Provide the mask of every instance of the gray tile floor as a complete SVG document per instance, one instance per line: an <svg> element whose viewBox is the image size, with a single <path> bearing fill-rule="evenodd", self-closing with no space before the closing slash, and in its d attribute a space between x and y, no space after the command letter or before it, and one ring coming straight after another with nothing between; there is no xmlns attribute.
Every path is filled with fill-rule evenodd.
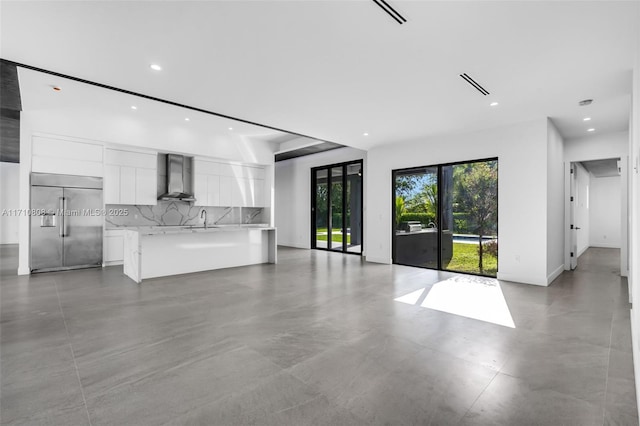
<svg viewBox="0 0 640 426"><path fill-rule="evenodd" d="M137 286L117 267L16 277L16 247L2 246L0 371L1 375L0 413L2 425L321 425L401 424L441 425L638 425L631 348L627 283L618 276L618 250L590 249L581 257L578 271L564 274L548 288L501 282L501 287L516 328L511 328L400 302L396 298L455 275L407 267L363 263L359 256L280 248L278 265L262 265L148 280Z"/></svg>

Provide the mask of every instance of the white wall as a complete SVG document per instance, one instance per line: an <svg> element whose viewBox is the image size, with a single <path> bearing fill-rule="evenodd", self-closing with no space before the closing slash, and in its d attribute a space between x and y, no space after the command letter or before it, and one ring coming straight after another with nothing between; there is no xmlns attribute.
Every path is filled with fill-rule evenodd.
<svg viewBox="0 0 640 426"><path fill-rule="evenodd" d="M569 139L564 142L564 157L565 161L573 162L624 157L628 156L629 132L620 132L604 134L597 134L576 139Z"/></svg>
<svg viewBox="0 0 640 426"><path fill-rule="evenodd" d="M562 137L552 121L547 118L547 160L546 164L547 174L547 225L546 229L547 233L547 283L550 283L562 273L564 269L564 211L565 207L564 200L564 142Z"/></svg>
<svg viewBox="0 0 640 426"><path fill-rule="evenodd" d="M275 163L275 225L278 230L278 245L310 249L311 215L310 211L311 201L311 168L327 165L363 159L364 187L366 191L367 167L366 152L352 148L342 148L321 153L300 157ZM364 211L366 211L367 202L365 197ZM364 232L366 242L366 228Z"/></svg>
<svg viewBox="0 0 640 426"><path fill-rule="evenodd" d="M581 228L577 233L577 256L581 255L589 248L590 242L590 195L591 175L580 163L576 163L575 171L576 175L575 179L576 185L575 189L574 212L574 226Z"/></svg>
<svg viewBox="0 0 640 426"><path fill-rule="evenodd" d="M630 140L628 152L629 156L629 223L629 280L632 302L632 306L640 307L640 291L638 287L640 283L640 31L638 31L637 38L635 64L633 74L632 104L630 114ZM633 355L635 375L637 404L640 415L640 309L634 307L631 314L632 336ZM640 19L640 11L637 18Z"/></svg>
<svg viewBox="0 0 640 426"><path fill-rule="evenodd" d="M391 205L391 170L417 166L495 157L499 158L499 236L500 252L498 270L498 278L512 281L542 285L548 285L547 260L547 160L548 125L546 117L536 120L496 129L485 130L471 133L440 136L398 145L382 146L371 149L367 155L366 195L367 199L365 244L366 260L383 263L391 263L391 236L392 232Z"/></svg>
<svg viewBox="0 0 640 426"><path fill-rule="evenodd" d="M589 235L589 245L593 247L620 248L621 244L620 221L621 199L620 189L621 181L620 176L610 177L597 177L591 176L589 194L590 199L589 220L590 224Z"/></svg>
<svg viewBox="0 0 640 426"><path fill-rule="evenodd" d="M20 167L19 163L12 163L0 162L0 180L1 184L0 199L0 212L4 212L0 215L0 244L18 244L18 229L19 223L18 216L3 211L6 209L11 210L18 210L20 205L19 202L19 171Z"/></svg>

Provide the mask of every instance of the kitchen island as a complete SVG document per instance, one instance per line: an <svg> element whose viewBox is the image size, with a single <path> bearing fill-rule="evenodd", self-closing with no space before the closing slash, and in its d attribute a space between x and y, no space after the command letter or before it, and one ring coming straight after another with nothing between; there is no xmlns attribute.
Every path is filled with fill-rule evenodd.
<svg viewBox="0 0 640 426"><path fill-rule="evenodd" d="M207 228L197 227L183 227L129 228L124 231L124 273L139 284L143 279L255 264L277 262L276 242L276 229L272 227L245 225L233 225Z"/></svg>

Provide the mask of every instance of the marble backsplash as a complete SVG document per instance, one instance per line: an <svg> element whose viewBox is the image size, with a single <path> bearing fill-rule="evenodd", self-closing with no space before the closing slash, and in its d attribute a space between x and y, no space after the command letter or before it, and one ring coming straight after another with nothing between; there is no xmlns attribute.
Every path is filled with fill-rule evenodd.
<svg viewBox="0 0 640 426"><path fill-rule="evenodd" d="M106 228L114 228L128 226L170 226L174 225L187 226L202 226L204 221L201 217L201 211L206 210L207 225L243 224L264 223L269 222L265 208L235 207L209 207L195 206L190 203L177 201L158 201L157 205L106 205L107 213L114 213L105 217Z"/></svg>

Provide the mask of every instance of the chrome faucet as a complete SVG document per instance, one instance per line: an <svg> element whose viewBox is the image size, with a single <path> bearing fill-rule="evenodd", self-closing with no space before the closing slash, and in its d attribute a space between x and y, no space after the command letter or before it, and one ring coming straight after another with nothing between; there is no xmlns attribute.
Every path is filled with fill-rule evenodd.
<svg viewBox="0 0 640 426"><path fill-rule="evenodd" d="M204 216L204 228L207 229L207 213L205 209L204 209L201 211L200 218L203 218Z"/></svg>

